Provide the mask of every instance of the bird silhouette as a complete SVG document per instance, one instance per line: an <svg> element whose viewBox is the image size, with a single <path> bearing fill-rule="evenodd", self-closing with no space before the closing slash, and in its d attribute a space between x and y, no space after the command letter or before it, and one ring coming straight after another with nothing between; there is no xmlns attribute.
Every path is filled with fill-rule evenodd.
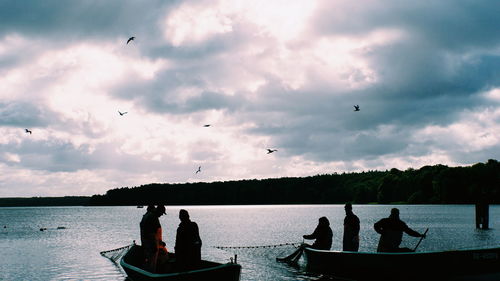
<svg viewBox="0 0 500 281"><path fill-rule="evenodd" d="M200 165L195 173L196 174L200 172L201 172L201 167Z"/></svg>
<svg viewBox="0 0 500 281"><path fill-rule="evenodd" d="M25 129L25 132L31 134L32 134L32 131L27 129Z"/></svg>
<svg viewBox="0 0 500 281"><path fill-rule="evenodd" d="M360 111L360 109L359 105L354 105L354 109L355 107L354 111Z"/></svg>
<svg viewBox="0 0 500 281"><path fill-rule="evenodd" d="M135 39L135 37L131 37L128 39L126 44L127 44Z"/></svg>
<svg viewBox="0 0 500 281"><path fill-rule="evenodd" d="M202 127L210 127L212 125L208 124L206 124Z"/></svg>
<svg viewBox="0 0 500 281"><path fill-rule="evenodd" d="M122 112L118 111L118 112L120 115L121 116L122 116L128 113L129 112Z"/></svg>
<svg viewBox="0 0 500 281"><path fill-rule="evenodd" d="M267 151L267 154L270 154L278 150L276 149L267 149L268 153Z"/></svg>

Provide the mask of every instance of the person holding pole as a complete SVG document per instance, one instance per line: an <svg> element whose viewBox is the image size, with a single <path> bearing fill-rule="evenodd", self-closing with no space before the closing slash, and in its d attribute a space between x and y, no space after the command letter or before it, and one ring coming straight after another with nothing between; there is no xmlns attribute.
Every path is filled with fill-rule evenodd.
<svg viewBox="0 0 500 281"><path fill-rule="evenodd" d="M375 231L381 235L378 246L377 252L413 252L414 250L407 248L401 248L399 247L402 241L403 232L404 232L411 236L415 237L419 237L426 238L426 233L421 234L418 232L408 227L406 223L401 220L399 216L399 209L393 208L389 217L380 220L374 224Z"/></svg>

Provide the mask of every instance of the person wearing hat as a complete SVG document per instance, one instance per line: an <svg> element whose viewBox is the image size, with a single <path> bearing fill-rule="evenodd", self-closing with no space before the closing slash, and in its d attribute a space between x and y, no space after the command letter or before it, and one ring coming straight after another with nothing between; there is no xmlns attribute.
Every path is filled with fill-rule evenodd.
<svg viewBox="0 0 500 281"><path fill-rule="evenodd" d="M148 212L142 217L140 224L140 230L142 247L144 252L145 261L145 267L148 271L152 272L156 272L156 268L161 240L161 234L162 232L161 225L158 218L165 214L166 214L164 205L158 205L155 209L148 208Z"/></svg>
<svg viewBox="0 0 500 281"><path fill-rule="evenodd" d="M403 232L404 232L411 236L416 237L426 237L425 233L421 234L418 232L408 227L406 223L401 220L399 216L399 209L393 208L389 217L382 219L374 224L375 231L381 235L378 246L377 252L409 252L414 251L408 248L399 248L402 241Z"/></svg>
<svg viewBox="0 0 500 281"><path fill-rule="evenodd" d="M344 221L343 245L343 251L353 251L357 252L359 248L359 240L360 222L358 217L353 213L352 208L352 203L347 203L344 207L346 214Z"/></svg>

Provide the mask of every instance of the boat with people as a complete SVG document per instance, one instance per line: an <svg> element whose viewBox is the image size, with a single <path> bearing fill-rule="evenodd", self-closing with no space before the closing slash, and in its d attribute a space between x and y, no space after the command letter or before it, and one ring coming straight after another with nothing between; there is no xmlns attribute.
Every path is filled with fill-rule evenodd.
<svg viewBox="0 0 500 281"><path fill-rule="evenodd" d="M302 249L307 271L331 274L337 277L358 280L500 280L500 248L476 249L423 252L399 252L395 253L383 252L357 252L322 250L314 249L305 245Z"/></svg>
<svg viewBox="0 0 500 281"><path fill-rule="evenodd" d="M121 266L127 274L129 279L133 281L141 281L145 280L154 281L199 281L206 280L229 281L240 281L241 265L237 264L236 258L228 263L220 263L206 260L202 260L197 267L187 270L182 270L177 267L175 261L175 253L168 253L169 258L167 263L164 267L159 269L157 274L150 272L142 268L143 261L144 261L143 251L140 245L133 244L128 250L120 261Z"/></svg>

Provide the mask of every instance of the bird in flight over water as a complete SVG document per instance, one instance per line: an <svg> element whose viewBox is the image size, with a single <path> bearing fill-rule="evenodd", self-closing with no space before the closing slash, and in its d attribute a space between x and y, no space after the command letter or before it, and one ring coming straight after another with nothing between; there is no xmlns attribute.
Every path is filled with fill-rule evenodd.
<svg viewBox="0 0 500 281"><path fill-rule="evenodd" d="M354 109L355 107L354 111L360 111L359 105L354 105Z"/></svg>
<svg viewBox="0 0 500 281"><path fill-rule="evenodd" d="M32 131L27 129L25 129L25 132L31 134L32 134Z"/></svg>
<svg viewBox="0 0 500 281"><path fill-rule="evenodd" d="M212 125L208 124L206 124L202 127L210 127Z"/></svg>
<svg viewBox="0 0 500 281"><path fill-rule="evenodd" d="M122 112L118 111L118 112L120 115L121 116L122 116L128 113L129 112Z"/></svg>
<svg viewBox="0 0 500 281"><path fill-rule="evenodd" d="M129 42L134 40L136 38L134 37L130 37L127 41L126 45L127 44L129 43Z"/></svg>
<svg viewBox="0 0 500 281"><path fill-rule="evenodd" d="M278 150L276 149L267 149L268 153L267 151L267 154L270 154Z"/></svg>
<svg viewBox="0 0 500 281"><path fill-rule="evenodd" d="M200 165L195 173L196 174L200 172L201 172L201 167Z"/></svg>

